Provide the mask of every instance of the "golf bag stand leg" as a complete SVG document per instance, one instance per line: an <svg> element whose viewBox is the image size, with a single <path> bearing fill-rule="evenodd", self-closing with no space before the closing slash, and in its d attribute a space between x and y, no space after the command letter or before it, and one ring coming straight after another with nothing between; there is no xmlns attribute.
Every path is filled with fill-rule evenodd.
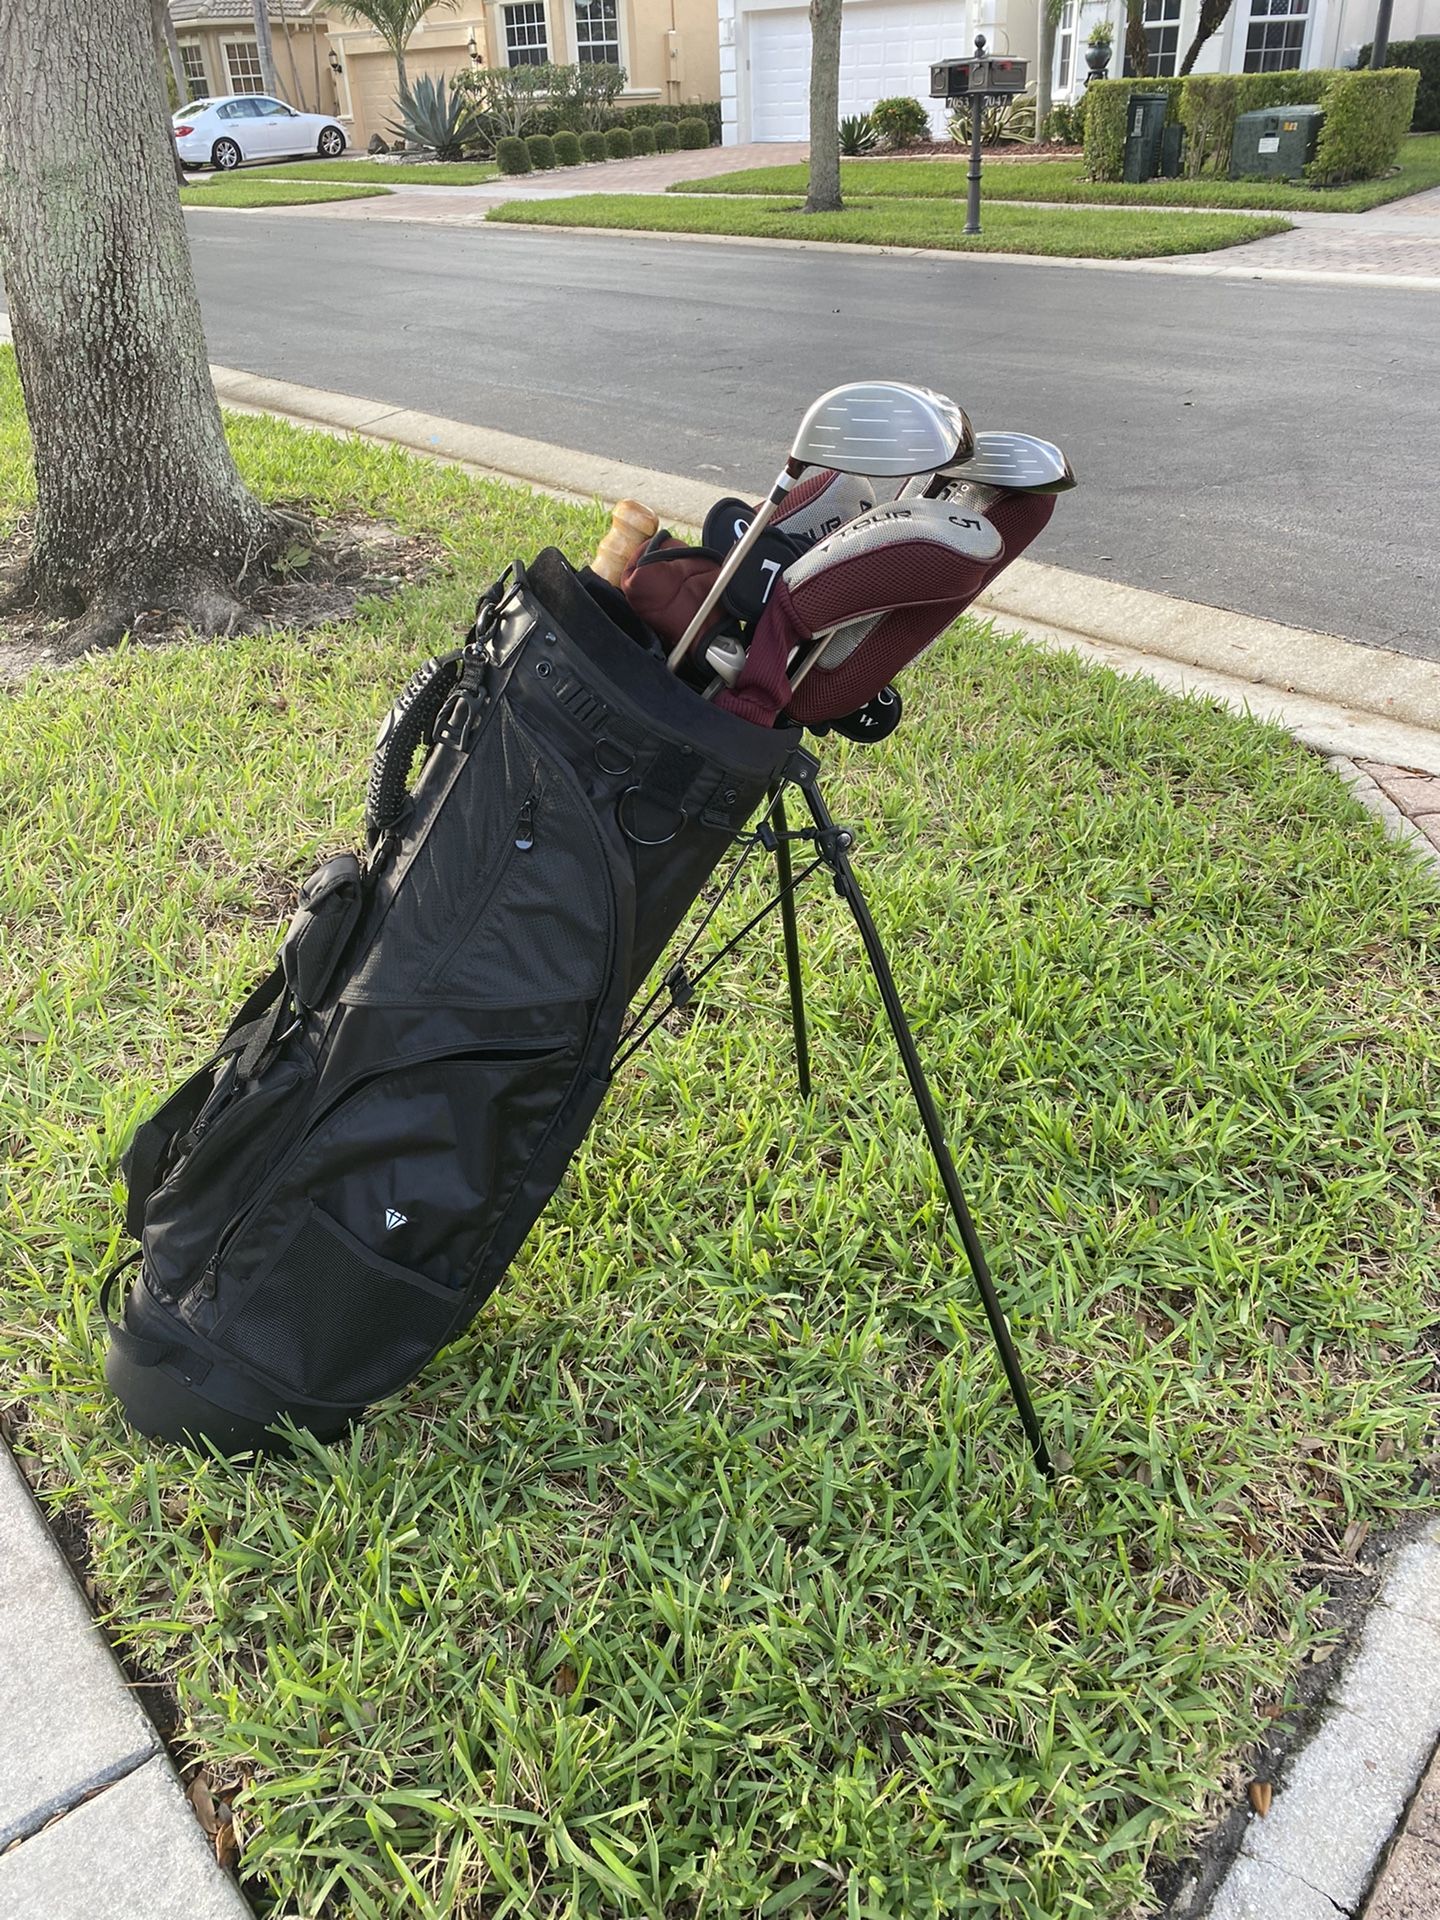
<svg viewBox="0 0 1440 1920"><path fill-rule="evenodd" d="M1049 1478L1054 1478L1054 1469L980 1242L965 1200L940 1118L883 945L849 860L850 832L837 826L817 786L815 761L797 753L786 775L802 791L814 823L816 846L835 879L836 890L850 910L859 930L952 1213L955 1219L1015 1405L1038 1467Z"/></svg>
<svg viewBox="0 0 1440 1920"><path fill-rule="evenodd" d="M808 1038L803 993L792 863L782 781L773 789L770 820L775 832L775 853L780 895L780 907L800 1098L807 1100L811 1097L811 1083Z"/></svg>

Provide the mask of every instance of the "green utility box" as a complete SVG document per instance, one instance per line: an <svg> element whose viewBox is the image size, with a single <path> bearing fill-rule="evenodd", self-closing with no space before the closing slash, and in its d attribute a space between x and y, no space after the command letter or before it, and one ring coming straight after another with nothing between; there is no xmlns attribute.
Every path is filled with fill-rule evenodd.
<svg viewBox="0 0 1440 1920"><path fill-rule="evenodd" d="M1128 183L1139 183L1150 180L1160 171L1165 124L1169 106L1168 92L1131 92L1129 101L1123 171L1123 180Z"/></svg>
<svg viewBox="0 0 1440 1920"><path fill-rule="evenodd" d="M1324 109L1310 104L1247 112L1236 117L1229 169L1230 179L1245 178L1303 179L1305 165L1315 157L1319 134L1325 118Z"/></svg>

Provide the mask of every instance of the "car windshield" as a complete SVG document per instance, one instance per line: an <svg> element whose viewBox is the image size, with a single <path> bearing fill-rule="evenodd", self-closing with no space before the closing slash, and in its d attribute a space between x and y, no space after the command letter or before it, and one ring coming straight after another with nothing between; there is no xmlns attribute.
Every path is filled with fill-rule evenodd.
<svg viewBox="0 0 1440 1920"><path fill-rule="evenodd" d="M210 106L213 102L207 98L202 98L191 102L180 108L172 117L177 120L196 115Z"/></svg>

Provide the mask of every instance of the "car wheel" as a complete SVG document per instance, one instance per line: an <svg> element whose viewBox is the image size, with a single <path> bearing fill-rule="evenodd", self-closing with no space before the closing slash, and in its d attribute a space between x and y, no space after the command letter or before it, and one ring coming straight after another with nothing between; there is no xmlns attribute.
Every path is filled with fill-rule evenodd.
<svg viewBox="0 0 1440 1920"><path fill-rule="evenodd" d="M327 126L321 132L318 142L318 152L323 158L337 158L343 153L346 143L345 137L342 130L334 126Z"/></svg>
<svg viewBox="0 0 1440 1920"><path fill-rule="evenodd" d="M212 151L212 164L218 171L231 171L241 164L243 156L237 144L232 139L224 138L215 142Z"/></svg>

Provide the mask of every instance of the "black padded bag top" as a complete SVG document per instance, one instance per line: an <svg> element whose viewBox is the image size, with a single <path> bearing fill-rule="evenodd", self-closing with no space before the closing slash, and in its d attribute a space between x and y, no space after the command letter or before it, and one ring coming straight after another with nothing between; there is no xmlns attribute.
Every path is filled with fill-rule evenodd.
<svg viewBox="0 0 1440 1920"><path fill-rule="evenodd" d="M141 1271L111 1332L106 1375L135 1426L166 1438L203 1437L227 1452L274 1444L268 1430L284 1415L330 1438L374 1400L397 1391L477 1314L551 1195L603 1099L626 1007L710 874L755 811L797 742L796 731L760 729L703 701L607 617L562 556L550 549L485 595L476 627L425 722L434 733L412 791L363 864L343 854L307 882L276 971L248 998L216 1052L138 1131L127 1152L128 1225L140 1242Z"/></svg>

